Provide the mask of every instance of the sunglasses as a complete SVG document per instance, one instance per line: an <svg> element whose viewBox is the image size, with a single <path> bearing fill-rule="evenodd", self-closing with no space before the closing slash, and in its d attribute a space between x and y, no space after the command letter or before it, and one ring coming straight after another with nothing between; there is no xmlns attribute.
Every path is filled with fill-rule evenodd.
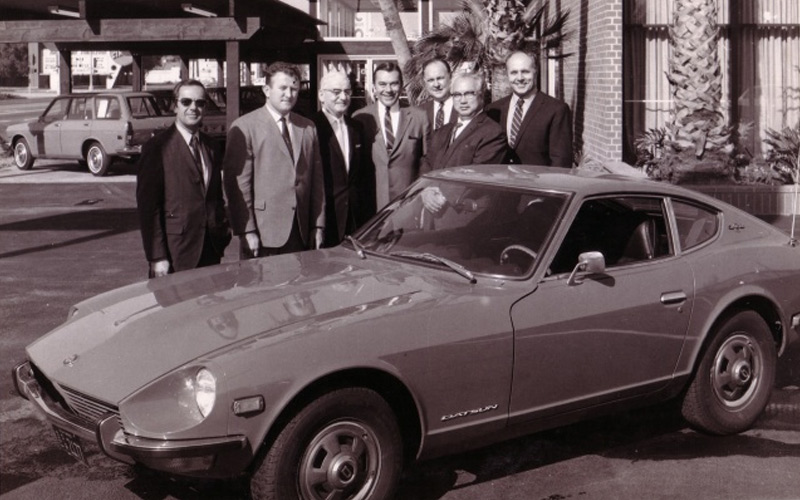
<svg viewBox="0 0 800 500"><path fill-rule="evenodd" d="M198 99L194 100L189 98L179 98L178 101L182 107L190 107L192 103L196 103L195 104L197 108L204 108L207 103L207 99Z"/></svg>

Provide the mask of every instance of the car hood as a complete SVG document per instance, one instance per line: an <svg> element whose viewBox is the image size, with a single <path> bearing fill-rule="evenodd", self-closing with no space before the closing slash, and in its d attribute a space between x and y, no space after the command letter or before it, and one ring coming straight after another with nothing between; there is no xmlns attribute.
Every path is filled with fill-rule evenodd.
<svg viewBox="0 0 800 500"><path fill-rule="evenodd" d="M394 297L405 297L418 291L426 284L419 272L411 274L405 265L374 258L363 260L355 258L353 252L341 248L272 257L183 272L107 292L77 305L66 322L28 347L28 354L33 363L53 381L104 401L118 403L121 399L166 373L207 354L262 333L299 323L306 325L311 320L344 316L365 307L389 307Z"/></svg>

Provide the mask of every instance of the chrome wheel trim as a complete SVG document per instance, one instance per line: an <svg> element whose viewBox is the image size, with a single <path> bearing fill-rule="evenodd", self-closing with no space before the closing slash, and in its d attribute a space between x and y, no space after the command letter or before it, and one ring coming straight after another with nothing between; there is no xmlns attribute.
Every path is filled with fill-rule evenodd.
<svg viewBox="0 0 800 500"><path fill-rule="evenodd" d="M102 169L104 154L100 147L96 145L92 145L87 152L86 159L87 165L90 171L94 173L98 172Z"/></svg>
<svg viewBox="0 0 800 500"><path fill-rule="evenodd" d="M756 393L761 383L761 374L764 363L764 354L758 344L750 335L740 333L727 338L716 352L712 366L711 381L712 390L718 401L730 409L735 409L746 405Z"/></svg>
<svg viewBox="0 0 800 500"><path fill-rule="evenodd" d="M302 498L314 499L339 498L363 499L368 498L376 483L380 470L381 463L380 446L372 429L359 422L351 421L341 421L329 425L316 434L307 447L299 464L299 488Z"/></svg>
<svg viewBox="0 0 800 500"><path fill-rule="evenodd" d="M21 167L25 166L28 160L29 154L28 148L23 141L18 141L14 146L14 159L16 167Z"/></svg>

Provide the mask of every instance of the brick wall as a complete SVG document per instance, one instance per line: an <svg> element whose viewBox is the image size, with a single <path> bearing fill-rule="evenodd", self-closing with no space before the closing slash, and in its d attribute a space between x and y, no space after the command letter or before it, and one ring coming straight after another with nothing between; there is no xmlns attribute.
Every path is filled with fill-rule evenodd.
<svg viewBox="0 0 800 500"><path fill-rule="evenodd" d="M623 65L622 42L622 0L549 0L550 12L570 12L565 30L572 35L565 45L563 52L572 55L558 63L562 66L557 72L561 82L555 92L569 105L573 115L575 149L599 162L622 160L623 103L622 90L622 69Z"/></svg>

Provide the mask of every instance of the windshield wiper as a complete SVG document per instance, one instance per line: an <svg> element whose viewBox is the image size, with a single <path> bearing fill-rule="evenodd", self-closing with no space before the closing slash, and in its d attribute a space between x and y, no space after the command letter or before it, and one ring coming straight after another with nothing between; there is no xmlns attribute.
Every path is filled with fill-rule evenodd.
<svg viewBox="0 0 800 500"><path fill-rule="evenodd" d="M474 284L477 281L473 273L461 265L449 259L427 252L400 251L390 252L389 255L398 257L414 259L442 264L469 280L469 282Z"/></svg>
<svg viewBox="0 0 800 500"><path fill-rule="evenodd" d="M365 249L364 245L357 240L357 239L350 235L346 235L345 238L352 244L356 251L358 256L362 259L366 259L366 255L364 251Z"/></svg>

